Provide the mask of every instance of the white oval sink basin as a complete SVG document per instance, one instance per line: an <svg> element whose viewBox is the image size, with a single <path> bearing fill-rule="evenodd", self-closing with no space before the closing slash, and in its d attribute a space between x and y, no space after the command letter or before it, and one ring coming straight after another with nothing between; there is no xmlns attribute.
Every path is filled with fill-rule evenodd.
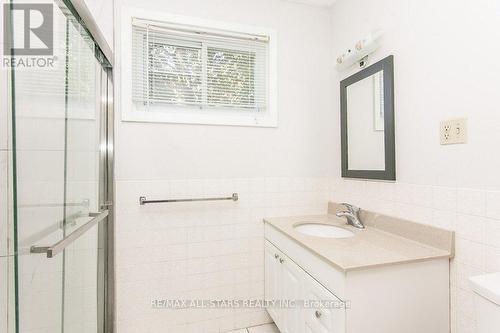
<svg viewBox="0 0 500 333"><path fill-rule="evenodd" d="M343 228L330 225L321 224L317 223L305 223L294 226L297 231L304 234L317 237L330 238L348 238L354 236L354 233L348 230Z"/></svg>

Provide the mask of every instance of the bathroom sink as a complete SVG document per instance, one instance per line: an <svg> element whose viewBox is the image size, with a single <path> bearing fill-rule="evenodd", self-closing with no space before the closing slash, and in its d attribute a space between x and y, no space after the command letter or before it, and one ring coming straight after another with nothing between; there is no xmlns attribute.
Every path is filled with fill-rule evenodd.
<svg viewBox="0 0 500 333"><path fill-rule="evenodd" d="M317 237L330 238L348 238L354 236L354 233L348 230L343 228L330 225L321 224L317 223L303 223L293 226L297 231L304 234Z"/></svg>

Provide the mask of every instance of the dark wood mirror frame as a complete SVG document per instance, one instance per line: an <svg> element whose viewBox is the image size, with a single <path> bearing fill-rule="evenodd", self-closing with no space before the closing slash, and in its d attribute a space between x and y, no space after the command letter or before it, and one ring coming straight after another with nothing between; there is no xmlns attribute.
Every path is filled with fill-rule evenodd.
<svg viewBox="0 0 500 333"><path fill-rule="evenodd" d="M391 55L364 69L341 81L340 86L341 118L341 151L342 177L349 178L376 179L377 180L396 180L395 141L394 93L394 69L393 56ZM385 158L385 170L349 170L348 161L348 140L347 117L347 87L372 75L383 70L384 96L384 136Z"/></svg>

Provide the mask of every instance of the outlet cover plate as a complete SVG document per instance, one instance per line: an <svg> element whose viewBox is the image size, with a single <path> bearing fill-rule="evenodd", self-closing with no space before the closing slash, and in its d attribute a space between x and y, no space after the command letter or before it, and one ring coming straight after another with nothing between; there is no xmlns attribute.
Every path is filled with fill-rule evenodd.
<svg viewBox="0 0 500 333"><path fill-rule="evenodd" d="M441 145L458 144L465 144L467 141L467 118L456 118L458 119L453 119L442 121L440 124L440 141Z"/></svg>

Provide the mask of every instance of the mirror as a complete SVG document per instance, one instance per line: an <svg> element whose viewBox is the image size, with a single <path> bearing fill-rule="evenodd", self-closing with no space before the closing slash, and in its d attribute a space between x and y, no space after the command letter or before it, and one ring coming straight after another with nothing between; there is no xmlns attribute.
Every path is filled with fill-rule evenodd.
<svg viewBox="0 0 500 333"><path fill-rule="evenodd" d="M395 180L394 98L393 55L382 60L341 81L341 125L342 177L387 180Z"/></svg>

